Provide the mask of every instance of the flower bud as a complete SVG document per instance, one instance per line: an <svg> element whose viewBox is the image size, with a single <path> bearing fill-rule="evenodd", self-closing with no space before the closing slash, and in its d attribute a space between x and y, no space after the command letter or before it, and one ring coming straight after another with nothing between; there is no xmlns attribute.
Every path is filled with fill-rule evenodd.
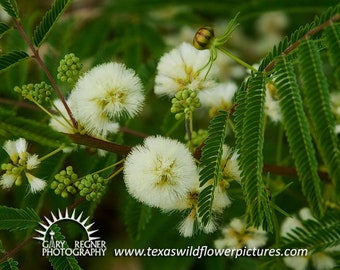
<svg viewBox="0 0 340 270"><path fill-rule="evenodd" d="M201 50L208 49L211 47L213 39L214 39L215 35L214 36L214 31L212 27L207 26L199 29L196 33L193 40L193 44L196 49Z"/></svg>

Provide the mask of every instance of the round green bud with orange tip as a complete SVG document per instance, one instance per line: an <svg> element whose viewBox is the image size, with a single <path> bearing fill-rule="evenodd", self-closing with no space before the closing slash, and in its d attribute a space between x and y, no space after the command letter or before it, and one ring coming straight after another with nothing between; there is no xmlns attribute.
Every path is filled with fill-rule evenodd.
<svg viewBox="0 0 340 270"><path fill-rule="evenodd" d="M215 37L214 31L212 27L208 26L206 26L201 28L196 32L196 33L193 40L193 45L196 49L201 50L208 49L210 48Z"/></svg>

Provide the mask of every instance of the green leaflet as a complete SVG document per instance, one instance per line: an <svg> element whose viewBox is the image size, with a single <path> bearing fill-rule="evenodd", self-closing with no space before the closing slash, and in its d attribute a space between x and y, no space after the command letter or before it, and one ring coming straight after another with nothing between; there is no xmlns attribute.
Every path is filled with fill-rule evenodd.
<svg viewBox="0 0 340 270"><path fill-rule="evenodd" d="M80 270L81 268L78 264L78 262L74 256L49 256L49 260L53 269L58 270L64 270L68 269L73 270ZM65 240L65 237L61 234L60 229L56 223L51 226L51 230L55 233L54 238L56 240ZM68 248L67 242L64 246L64 248Z"/></svg>
<svg viewBox="0 0 340 270"><path fill-rule="evenodd" d="M210 121L208 131L208 136L202 149L201 163L200 164L201 169L199 173L200 177L200 186L205 188L200 192L198 202L198 214L202 221L203 225L207 225L211 219L212 215L212 205L214 197L214 191L217 184L219 178L220 168L221 159L223 150L223 146L226 134L226 129L227 123L228 113L222 110L219 115L218 115Z"/></svg>
<svg viewBox="0 0 340 270"><path fill-rule="evenodd" d="M152 209L148 206L141 203L132 198L129 198L125 212L125 223L132 238L136 240L139 240L142 233L146 226L149 222L151 218L152 214Z"/></svg>
<svg viewBox="0 0 340 270"><path fill-rule="evenodd" d="M239 90L237 91L236 96L236 103L237 105L234 114L233 113L235 125L235 130L236 142L238 149L241 149L242 147L243 126L244 120L244 116L246 108L246 96L248 85L248 81L244 82L243 82Z"/></svg>
<svg viewBox="0 0 340 270"><path fill-rule="evenodd" d="M321 251L329 247L338 246L340 243L340 211L328 211L321 220L312 220L310 219L302 222L303 227L297 227L285 237L283 238L284 248L291 248L302 247L307 249L312 252L316 252Z"/></svg>
<svg viewBox="0 0 340 270"><path fill-rule="evenodd" d="M324 30L323 36L328 48L329 58L331 64L336 67L339 67L340 52L339 47L340 49L340 23L335 23L330 25Z"/></svg>
<svg viewBox="0 0 340 270"><path fill-rule="evenodd" d="M263 151L264 129L264 106L266 91L264 84L264 76L261 74L253 74L249 81L246 89L241 87L241 89L237 99L238 105L235 118L236 123L235 128L236 132L237 146L239 150L239 162L241 170L241 181L247 206L246 217L247 223L256 227L261 227L267 231L272 231L273 227L271 216L272 212L269 199L262 176L263 158L262 149ZM237 122L242 121L242 123Z"/></svg>
<svg viewBox="0 0 340 270"><path fill-rule="evenodd" d="M0 56L0 71L1 71L29 57L29 56L26 52L22 51L11 51L10 53L4 54Z"/></svg>
<svg viewBox="0 0 340 270"><path fill-rule="evenodd" d="M73 0L55 0L50 9L45 14L42 20L36 28L35 28L33 36L33 41L35 45L35 46L39 47L42 43L56 22L66 9L71 2Z"/></svg>
<svg viewBox="0 0 340 270"><path fill-rule="evenodd" d="M7 13L12 17L19 18L19 14L16 1L14 0L0 0L0 4Z"/></svg>
<svg viewBox="0 0 340 270"><path fill-rule="evenodd" d="M3 135L6 135L6 138L11 137L23 137L29 140L31 140L43 145L55 148L59 148L62 143L69 143L68 137L60 133L56 132L44 123L39 123L33 120L19 117L14 115L10 112L0 108L0 124Z"/></svg>
<svg viewBox="0 0 340 270"><path fill-rule="evenodd" d="M39 224L40 220L39 216L37 214L34 210L30 208L22 209L13 208L4 206L0 206L0 229L3 230L7 230L11 231L18 230L22 230L36 227Z"/></svg>
<svg viewBox="0 0 340 270"><path fill-rule="evenodd" d="M293 66L283 57L281 61L280 60L275 68L276 75L274 74L278 90L279 102L283 118L283 122L291 152L294 158L295 164L302 186L302 190L310 206L313 215L320 218L323 214L322 197L320 183L320 181L317 170L317 163L307 119L303 109L303 106L297 83Z"/></svg>
<svg viewBox="0 0 340 270"><path fill-rule="evenodd" d="M10 258L8 260L1 263L0 264L0 269L3 270L18 270L18 262L13 260L14 259Z"/></svg>
<svg viewBox="0 0 340 270"><path fill-rule="evenodd" d="M3 34L9 30L10 30L10 28L7 24L3 23L0 22L0 38L1 38Z"/></svg>
<svg viewBox="0 0 340 270"><path fill-rule="evenodd" d="M323 71L323 67L317 46L313 40L305 40L298 49L299 69L301 74L303 85L303 92L309 112L309 118L312 124L318 149L327 168L331 179L336 188L336 193L339 194L340 190L340 153L338 145L338 139L335 133L335 123L332 111L328 85L326 77ZM339 59L332 59L337 62L339 66Z"/></svg>

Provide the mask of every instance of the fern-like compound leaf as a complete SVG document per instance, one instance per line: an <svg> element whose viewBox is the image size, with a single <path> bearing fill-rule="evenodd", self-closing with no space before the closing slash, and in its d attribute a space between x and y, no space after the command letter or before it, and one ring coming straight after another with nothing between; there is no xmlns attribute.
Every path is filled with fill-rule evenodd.
<svg viewBox="0 0 340 270"><path fill-rule="evenodd" d="M36 227L39 223L40 219L36 212L32 209L31 208L23 209L11 208L13 207L0 206L0 229L3 230L15 231L16 230L22 230Z"/></svg>
<svg viewBox="0 0 340 270"><path fill-rule="evenodd" d="M39 24L34 31L33 37L33 41L35 45L35 46L39 47L42 43L55 24L56 22L66 9L71 2L73 0L55 0L51 7L45 14L42 20Z"/></svg>
<svg viewBox="0 0 340 270"><path fill-rule="evenodd" d="M264 107L266 91L264 83L266 78L261 74L254 74L249 80L246 90L241 88L242 92L239 93L237 98L238 106L236 109L235 121L242 121L243 123L236 123L236 129L237 147L240 151L239 160L241 171L241 181L247 206L246 217L247 223L255 227L260 227L267 231L272 231L273 227L272 222L272 211L267 191L262 177L263 159L264 123Z"/></svg>
<svg viewBox="0 0 340 270"><path fill-rule="evenodd" d="M212 215L212 207L214 196L214 191L216 186L218 182L220 170L221 160L223 149L224 139L225 141L227 123L228 113L222 110L219 115L218 115L210 121L208 131L208 137L202 149L200 177L200 187L204 189L200 192L198 202L198 214L202 221L203 225L207 225L211 219Z"/></svg>
<svg viewBox="0 0 340 270"><path fill-rule="evenodd" d="M317 161L307 120L303 107L303 105L296 78L293 66L284 56L278 63L276 67L276 74L275 81L277 84L280 108L282 113L283 121L289 145L302 186L302 190L309 203L312 213L317 217L321 217L323 214L322 197L321 192L320 181L317 170Z"/></svg>
<svg viewBox="0 0 340 270"><path fill-rule="evenodd" d="M77 270L81 270L81 268L78 263L77 259L73 256L68 256L64 255L62 256L49 256L49 260L54 270L63 270L68 269ZM65 240L65 238L60 231L60 227L56 224L51 225L51 229L54 233L54 239L58 241L60 241ZM65 243L63 247L63 248L67 249L69 244Z"/></svg>
<svg viewBox="0 0 340 270"><path fill-rule="evenodd" d="M131 197L129 201L128 201L126 209L124 219L125 217L125 223L130 234L133 239L138 240L140 239L140 237L148 224L152 216L152 209L148 206L139 202L132 198Z"/></svg>
<svg viewBox="0 0 340 270"><path fill-rule="evenodd" d="M317 46L313 40L305 40L301 45L298 52L299 66L303 85L304 95L309 112L309 118L313 127L316 143L318 149L327 168L330 176L336 188L338 195L340 191L340 151L338 145L338 139L335 133L335 121L332 111L328 85L326 77L324 73L320 55ZM337 60L339 65L339 58Z"/></svg>
<svg viewBox="0 0 340 270"><path fill-rule="evenodd" d="M317 220L309 219L302 222L302 227L298 227L293 229L283 240L285 248L301 247L305 248L314 253L315 252L321 251L327 248L338 246L340 245L340 212L335 210L326 212L324 216L321 220Z"/></svg>

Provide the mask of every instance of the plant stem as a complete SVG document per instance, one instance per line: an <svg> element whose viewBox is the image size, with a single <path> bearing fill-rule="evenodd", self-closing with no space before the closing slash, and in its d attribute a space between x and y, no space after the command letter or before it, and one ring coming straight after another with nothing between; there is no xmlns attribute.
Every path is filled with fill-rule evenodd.
<svg viewBox="0 0 340 270"><path fill-rule="evenodd" d="M65 145L61 145L60 147L51 152L40 158L39 157L39 161L42 161L48 158L61 151L64 149Z"/></svg>
<svg viewBox="0 0 340 270"><path fill-rule="evenodd" d="M256 69L252 66L248 64L231 53L222 47L218 47L219 50L237 62L246 68L251 70L255 72L257 72L257 69Z"/></svg>
<svg viewBox="0 0 340 270"><path fill-rule="evenodd" d="M42 69L49 80L52 86L56 92L59 98L62 102L72 122L73 126L77 129L78 125L76 120L75 120L69 107L64 97L56 83L54 79L48 70L46 66L40 56L39 53L38 49L36 49L24 30L20 22L20 20L14 20L17 29L29 47L33 54L33 57Z"/></svg>

